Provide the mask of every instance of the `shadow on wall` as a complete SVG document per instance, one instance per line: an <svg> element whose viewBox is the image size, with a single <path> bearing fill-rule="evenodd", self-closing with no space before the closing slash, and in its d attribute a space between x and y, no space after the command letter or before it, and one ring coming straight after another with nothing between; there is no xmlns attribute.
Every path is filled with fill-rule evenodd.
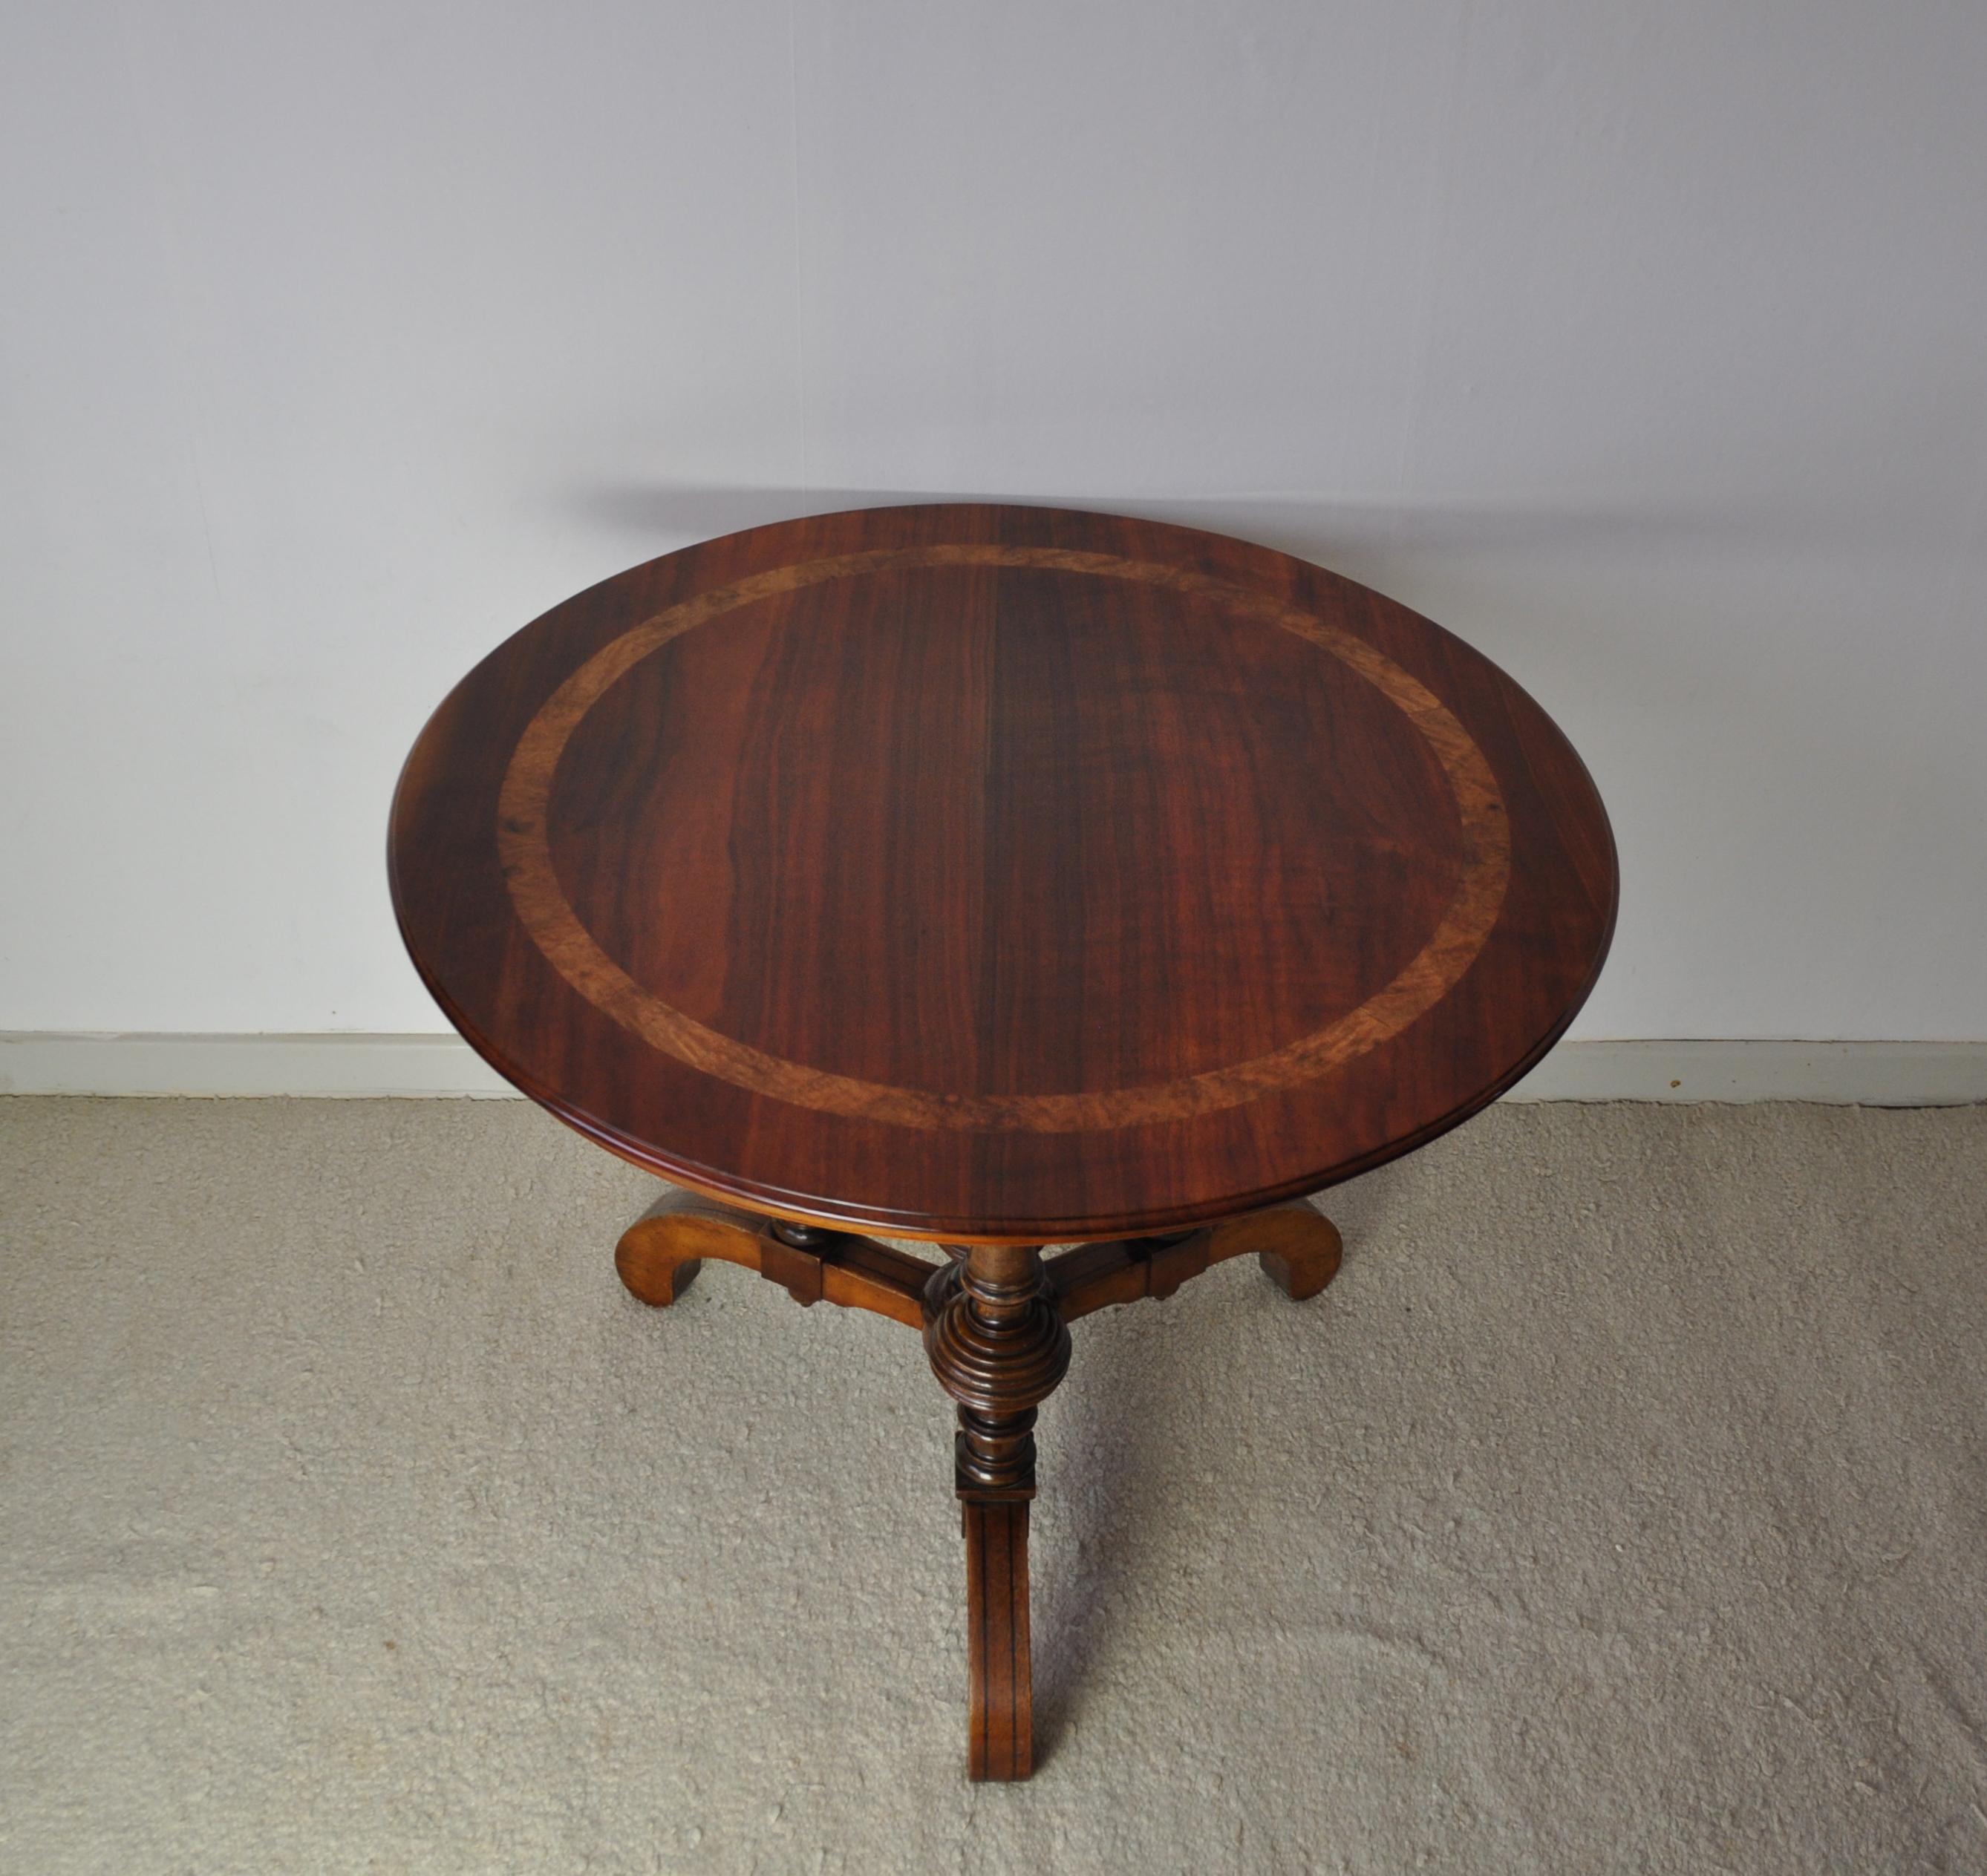
<svg viewBox="0 0 1987 1876"><path fill-rule="evenodd" d="M1723 709L1754 726L1773 722L1795 771L1810 761L1839 773L1860 755L1796 712L1743 660L1723 659L1714 675L1702 666L1702 648L1665 628L1679 616L1711 618L1756 590L1758 558L1813 562L1859 553L1854 535L1821 513L1767 504L1685 508L1492 502L1429 504L1396 499L1351 500L1292 492L1183 497L844 487L797 488L697 485L659 480L579 484L552 494L551 503L575 521L626 543L643 557L755 526L852 508L963 501L1091 508L1236 535L1325 566L1449 624L1529 687L1552 678L1540 699L1580 741L1585 712L1612 721L1625 698L1644 713L1691 715L1713 678ZM1682 801L1671 804L1673 825L1691 810ZM1891 786L1891 777L1872 773L1870 789Z"/></svg>
<svg viewBox="0 0 1987 1876"><path fill-rule="evenodd" d="M834 487L805 488L680 483L661 480L578 484L552 493L551 507L601 532L637 541L656 551L776 522L854 508L972 501L1098 510L1231 534L1346 571L1351 557L1481 556L1494 561L1540 554L1589 556L1699 554L1722 551L1794 554L1913 553L1952 546L1931 517L1830 512L1786 504L1727 501L1686 507L1655 498L1634 504L1548 504L1515 498L1442 503L1409 497L1358 498L1290 491L1161 497L1145 494Z"/></svg>
<svg viewBox="0 0 1987 1876"><path fill-rule="evenodd" d="M1614 812L1624 871L1620 959L1634 957L1645 918L1678 904L1698 906L1699 923L1662 936L1715 982L1736 948L1757 942L1744 909L1763 891L1782 895L1794 971L1848 969L1834 957L1845 941L1874 945L1876 928L1844 940L1836 877L1867 876L1867 901L1904 893L1933 837L1955 853L1977 846L1979 832L1946 823L1978 793L1967 749L1952 739L1900 735L1892 721L1910 685L1893 672L1847 736L1840 722L1845 687L1874 679L1871 634L1843 628L1925 606L1950 581L1953 548L1939 516L1827 502L1820 490L1738 500L1617 501L1359 498L1283 492L1197 496L694 484L637 476L571 483L545 492L545 507L639 558L756 525L849 508L964 500L1098 508L1237 535L1321 564L1452 625L1538 696L1585 754ZM1893 642L1886 656L1934 671L1946 656L1934 635ZM1913 804L1924 837L1901 841L1892 825L1899 802ZM1732 833L1729 810L1735 791L1755 803Z"/></svg>

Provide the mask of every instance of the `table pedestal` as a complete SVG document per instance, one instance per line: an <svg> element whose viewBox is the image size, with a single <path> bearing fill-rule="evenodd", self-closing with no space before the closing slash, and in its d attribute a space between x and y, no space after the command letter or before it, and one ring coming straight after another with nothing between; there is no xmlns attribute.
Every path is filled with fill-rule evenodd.
<svg viewBox="0 0 1987 1876"><path fill-rule="evenodd" d="M1277 1206L1166 1238L1092 1241L1044 1259L1038 1246L974 1245L954 1249L940 1266L858 1234L778 1221L686 1194L672 1193L621 1238L616 1265L630 1293L654 1307L675 1302L707 1258L738 1263L779 1284L803 1305L823 1300L869 1310L921 1330L933 1374L958 1409L953 1467L967 1554L970 1774L974 1780L1024 1780L1034 1769L1027 1549L1028 1502L1034 1494L1036 1410L1066 1373L1072 1352L1068 1324L1097 1308L1144 1297L1164 1298L1213 1264L1252 1252L1284 1293L1298 1301L1318 1294L1338 1272L1343 1248L1337 1228L1307 1204Z"/></svg>

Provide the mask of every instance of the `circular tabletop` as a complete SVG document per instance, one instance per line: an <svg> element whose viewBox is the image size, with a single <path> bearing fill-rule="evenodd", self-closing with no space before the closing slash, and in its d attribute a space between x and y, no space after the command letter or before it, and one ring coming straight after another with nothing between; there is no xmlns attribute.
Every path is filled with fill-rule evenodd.
<svg viewBox="0 0 1987 1876"><path fill-rule="evenodd" d="M1224 537L1128 518L1021 506L944 505L852 511L752 530L649 561L561 605L500 646L462 682L422 732L400 781L389 844L393 896L413 960L450 1020L502 1075L583 1133L663 1177L775 1214L957 1241L1055 1241L1163 1232L1317 1190L1425 1142L1496 1097L1556 1041L1593 985L1612 933L1617 871L1607 819L1581 762L1548 717L1510 678L1455 637L1393 601L1301 561Z"/></svg>

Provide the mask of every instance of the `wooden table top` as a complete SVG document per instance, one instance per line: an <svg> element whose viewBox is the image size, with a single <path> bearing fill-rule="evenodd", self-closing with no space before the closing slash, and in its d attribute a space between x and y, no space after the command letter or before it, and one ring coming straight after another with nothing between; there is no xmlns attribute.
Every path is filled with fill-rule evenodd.
<svg viewBox="0 0 1987 1876"><path fill-rule="evenodd" d="M1162 1232L1321 1188L1425 1142L1494 1099L1557 1040L1596 980L1614 921L1616 859L1605 813L1580 759L1540 707L1484 657L1406 608L1307 563L1230 538L1136 520L1027 507L945 505L854 511L751 530L658 559L594 587L525 628L470 672L422 732L400 782L389 844L393 897L412 958L449 1018L500 1073L575 1127L663 1177L773 1213L956 1241L1058 1241Z"/></svg>

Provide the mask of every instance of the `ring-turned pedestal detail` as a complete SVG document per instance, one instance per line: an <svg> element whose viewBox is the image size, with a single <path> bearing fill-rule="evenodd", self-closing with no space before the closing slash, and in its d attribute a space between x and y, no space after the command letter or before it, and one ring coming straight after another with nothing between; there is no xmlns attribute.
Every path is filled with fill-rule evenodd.
<svg viewBox="0 0 1987 1876"><path fill-rule="evenodd" d="M959 1255L933 1281L929 1294L934 1309L924 1331L926 1351L940 1386L959 1405L960 1426L956 1451L958 1487L962 1494L1027 1497L1034 1492L1034 1411L1064 1378L1071 1358L1071 1338L1044 1276L1040 1250L1031 1247L976 1246Z"/></svg>

